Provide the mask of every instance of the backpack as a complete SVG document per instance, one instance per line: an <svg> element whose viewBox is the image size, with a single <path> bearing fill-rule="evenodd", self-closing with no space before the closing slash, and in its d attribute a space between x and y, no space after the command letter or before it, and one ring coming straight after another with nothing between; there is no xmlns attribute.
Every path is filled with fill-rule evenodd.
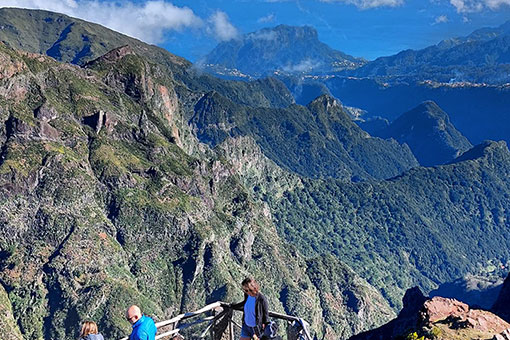
<svg viewBox="0 0 510 340"><path fill-rule="evenodd" d="M270 321L265 327L262 335L262 339L273 339L277 337L278 326L274 321Z"/></svg>

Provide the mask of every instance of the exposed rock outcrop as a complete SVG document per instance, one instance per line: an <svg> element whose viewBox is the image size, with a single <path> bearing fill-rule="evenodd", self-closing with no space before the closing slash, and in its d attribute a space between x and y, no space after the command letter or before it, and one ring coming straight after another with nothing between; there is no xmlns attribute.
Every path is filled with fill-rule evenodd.
<svg viewBox="0 0 510 340"><path fill-rule="evenodd" d="M435 297L431 299L426 299L417 288L412 288L406 292L404 299L404 307L396 319L377 329L360 334L349 339L352 340L383 340L403 338L417 338L445 340L460 339L500 339L506 330L510 328L510 324L492 313L482 310L472 309L466 304L454 299L439 297Z"/></svg>

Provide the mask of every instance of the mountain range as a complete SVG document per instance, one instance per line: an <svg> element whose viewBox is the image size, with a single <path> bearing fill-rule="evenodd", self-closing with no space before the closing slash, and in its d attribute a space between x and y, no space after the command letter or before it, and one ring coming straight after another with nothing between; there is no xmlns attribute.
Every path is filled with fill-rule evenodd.
<svg viewBox="0 0 510 340"><path fill-rule="evenodd" d="M406 50L392 56L381 57L359 68L348 75L360 77L373 77L391 81L398 79L402 81L432 80L438 82L470 82L475 83L504 84L509 82L510 58L508 51L510 44L510 21L496 28L485 28L477 30L465 37L454 38L442 41L436 45L420 50Z"/></svg>
<svg viewBox="0 0 510 340"><path fill-rule="evenodd" d="M195 138L187 122L200 95L191 91L166 73L163 67L137 55L128 47L120 47L80 67L58 62L42 55L16 51L0 45L2 143L0 169L1 220L0 253L1 311L5 316L4 339L76 338L81 319L94 319L108 338L121 338L130 328L123 316L127 304L136 303L160 321L182 310L192 310L214 300L235 301L243 297L238 284L248 274L258 277L274 310L303 316L321 333L331 338L338 334L349 335L381 323L394 313L378 292L337 258L327 260L302 256L280 238L263 201L254 199L241 179L248 179L230 160L236 149L250 147L249 160L267 163L263 178L279 178L278 185L286 187L298 185L298 180L285 174L262 154L254 142L229 139L223 142L223 152L211 150ZM338 302L328 310L342 315L343 319L325 320L319 301L324 298L319 282L334 282L327 297ZM364 306L362 314L350 309L342 296L349 296ZM324 278L325 273L336 275L339 270L345 283ZM283 190L268 185L264 190Z"/></svg>
<svg viewBox="0 0 510 340"><path fill-rule="evenodd" d="M510 152L504 142L486 141L471 148L437 105L427 102L402 117L431 118L429 129L455 159L430 167L420 167L412 145L374 137L359 128L352 119L353 112L331 96L322 95L305 106L297 105L285 84L277 79L240 82L215 78L200 72L191 63L168 52L95 25L50 12L0 8L1 24L9 28L0 45L0 151L0 322L6 339L76 338L80 321L93 318L108 338L121 338L131 329L123 317L125 308L135 302L158 321L216 300L233 301L243 298L238 283L248 274L258 278L273 310L299 316L309 321L317 339L345 339L380 326L394 318L407 288L418 285L426 292L473 272L478 275L502 275L510 263L508 228L510 197ZM410 140L424 138L410 133L412 125L399 123L397 132Z"/></svg>
<svg viewBox="0 0 510 340"><path fill-rule="evenodd" d="M389 83L404 82L413 82L427 80L438 82L461 82L484 83L499 85L509 82L510 60L508 53L510 42L510 21L498 27L478 29L466 37L452 38L421 50L406 50L392 56L380 57L373 61L368 61L350 56L342 52L334 50L319 41L317 32L311 27L305 26L301 27L281 25L273 28L266 28L246 34L241 38L219 44L216 48L203 58L201 64L209 71L225 77L254 78L273 74L302 75L314 76L325 75L332 75L363 78L368 77Z"/></svg>
<svg viewBox="0 0 510 340"><path fill-rule="evenodd" d="M403 51L393 56L384 57L339 71L331 70L310 70L293 72L278 63L254 64L251 58L237 58L247 45L248 36L267 35L287 41L291 38L281 32L281 28L266 29L248 34L242 39L235 41L236 49L226 48L225 43L218 46L212 60L205 57L206 70L223 78L250 79L270 75L283 81L294 96L296 103L306 105L315 98L323 94L334 96L345 105L363 109L366 118L381 117L391 121L425 101L432 100L448 113L453 124L472 143L480 143L487 139L510 141L509 119L507 104L510 99L508 89L510 66L508 51L510 47L509 22L498 27L479 29L466 37L452 38L418 51L410 50ZM316 35L304 35L293 34L291 46L299 46L302 55L308 51L323 51L313 47L321 44ZM289 64L298 64L304 58L292 48L279 50L278 58ZM243 71L243 77L229 71L225 67ZM252 53L262 58L263 45L259 52ZM328 59L329 53L323 53L323 59Z"/></svg>

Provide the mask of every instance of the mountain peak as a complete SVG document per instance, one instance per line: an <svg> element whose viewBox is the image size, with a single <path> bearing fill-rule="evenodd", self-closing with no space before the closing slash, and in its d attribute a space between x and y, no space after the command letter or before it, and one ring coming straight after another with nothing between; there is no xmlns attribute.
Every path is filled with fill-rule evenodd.
<svg viewBox="0 0 510 340"><path fill-rule="evenodd" d="M202 63L209 70L221 76L239 74L240 71L244 76L258 77L274 73L295 74L307 74L322 73L356 68L364 64L365 60L353 57L333 49L319 41L317 31L311 26L296 26L280 25L272 28L265 28L258 31L249 33L239 39L221 43L205 57Z"/></svg>
<svg viewBox="0 0 510 340"><path fill-rule="evenodd" d="M100 62L113 63L117 62L118 61L127 55L134 55L136 54L134 50L129 46L131 45L124 45L117 48L115 48L103 55L91 61L84 65L86 66Z"/></svg>
<svg viewBox="0 0 510 340"><path fill-rule="evenodd" d="M385 130L380 133L380 136L386 138L393 138L402 143L407 143L422 166L429 166L443 164L452 160L460 154L472 147L469 141L453 126L447 114L434 101L426 101L411 110L406 112L389 125Z"/></svg>
<svg viewBox="0 0 510 340"><path fill-rule="evenodd" d="M283 36L286 36L290 38L299 39L311 39L318 40L318 34L315 28L311 26L293 26L281 24L273 28L266 28L261 30L260 32L268 31L272 31L277 33Z"/></svg>
<svg viewBox="0 0 510 340"><path fill-rule="evenodd" d="M332 108L341 108L343 107L340 101L337 99L327 94L323 94L318 97L309 103L308 106L309 108L318 106L319 105L324 106L327 112L328 111Z"/></svg>

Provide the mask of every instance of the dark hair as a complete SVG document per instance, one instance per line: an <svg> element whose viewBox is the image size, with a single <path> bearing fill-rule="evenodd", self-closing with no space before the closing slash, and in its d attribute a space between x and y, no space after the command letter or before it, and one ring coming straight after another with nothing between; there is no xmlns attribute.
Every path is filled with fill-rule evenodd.
<svg viewBox="0 0 510 340"><path fill-rule="evenodd" d="M258 294L260 290L260 286L259 285L253 278L247 277L241 282L242 286L247 288L254 294Z"/></svg>

